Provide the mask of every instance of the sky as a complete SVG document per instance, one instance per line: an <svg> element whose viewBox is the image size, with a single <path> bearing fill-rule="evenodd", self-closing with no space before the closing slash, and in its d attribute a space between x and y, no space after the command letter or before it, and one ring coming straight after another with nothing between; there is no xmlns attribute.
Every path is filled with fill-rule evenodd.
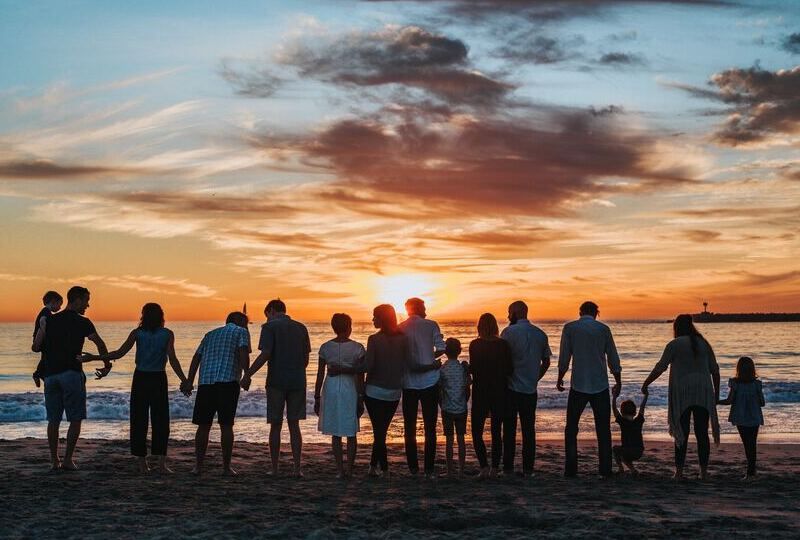
<svg viewBox="0 0 800 540"><path fill-rule="evenodd" d="M800 5L793 1L681 0L496 0L240 2L31 2L0 0L0 315L0 321L32 320L46 290L81 284L93 292L89 316L99 320L134 320L144 302L159 301L170 320L217 320L246 303L257 321L267 300L280 296L296 318L321 321L342 310L357 320L369 320L372 307L385 301L400 308L409 295L425 298L431 318L472 320L488 310L502 318L510 301L525 299L534 320L572 318L583 300L597 301L603 318L658 318L699 311L706 300L711 311L800 311Z"/></svg>

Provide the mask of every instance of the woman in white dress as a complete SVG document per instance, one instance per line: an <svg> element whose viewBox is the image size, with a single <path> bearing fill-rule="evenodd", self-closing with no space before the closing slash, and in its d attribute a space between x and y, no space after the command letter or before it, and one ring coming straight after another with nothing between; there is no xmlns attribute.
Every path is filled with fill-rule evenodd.
<svg viewBox="0 0 800 540"><path fill-rule="evenodd" d="M319 418L318 429L324 434L332 436L332 445L337 468L337 478L350 477L352 473L357 449L357 433L359 429L359 419L363 411L363 378L365 350L361 344L350 339L352 328L352 320L347 314L337 313L331 318L331 325L337 337L323 344L319 351L318 369L315 388L315 400L314 409ZM343 463L342 437L347 437L347 463ZM326 367L328 372L325 377Z"/></svg>

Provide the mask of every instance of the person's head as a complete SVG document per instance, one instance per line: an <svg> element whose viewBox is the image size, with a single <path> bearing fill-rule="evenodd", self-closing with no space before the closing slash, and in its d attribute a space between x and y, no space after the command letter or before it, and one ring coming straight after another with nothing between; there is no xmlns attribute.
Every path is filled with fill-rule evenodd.
<svg viewBox="0 0 800 540"><path fill-rule="evenodd" d="M146 331L154 331L160 328L164 327L165 322L163 310L159 304L155 303L147 303L142 308L139 328L140 328Z"/></svg>
<svg viewBox="0 0 800 540"><path fill-rule="evenodd" d="M627 416L632 417L636 415L637 408L635 403L631 400L626 400L621 403L619 408L620 412L623 416Z"/></svg>
<svg viewBox="0 0 800 540"><path fill-rule="evenodd" d="M287 311L286 305L282 300L278 299L273 299L268 302L264 310L264 313L268 320L275 318L276 316L285 315Z"/></svg>
<svg viewBox="0 0 800 540"><path fill-rule="evenodd" d="M487 339L494 337L498 337L499 333L499 330L497 321L493 314L489 313L485 313L480 316L477 327L478 335L480 338Z"/></svg>
<svg viewBox="0 0 800 540"><path fill-rule="evenodd" d="M399 331L396 312L393 306L389 304L382 304L375 307L373 311L373 325L384 333L393 334L399 333Z"/></svg>
<svg viewBox="0 0 800 540"><path fill-rule="evenodd" d="M693 324L692 316L688 314L680 314L675 319L673 323L673 329L674 337L691 336L696 336L701 334L699 332Z"/></svg>
<svg viewBox="0 0 800 540"><path fill-rule="evenodd" d="M421 298L413 297L406 300L405 306L408 316L416 315L422 318L426 318L426 310L424 302Z"/></svg>
<svg viewBox="0 0 800 540"><path fill-rule="evenodd" d="M528 315L528 307L524 301L519 300L512 303L508 306L508 319L511 324L515 324L518 320L527 319Z"/></svg>
<svg viewBox="0 0 800 540"><path fill-rule="evenodd" d="M46 292L43 297L42 300L44 307L47 307L50 311L55 312L59 311L63 302L63 298L58 292L50 290Z"/></svg>
<svg viewBox="0 0 800 540"><path fill-rule="evenodd" d="M445 353L448 359L457 359L462 352L462 348L461 344L459 340L455 338L448 338L445 343Z"/></svg>
<svg viewBox="0 0 800 540"><path fill-rule="evenodd" d="M739 382L745 383L752 382L758 377L753 359L746 356L744 356L739 358L738 362L737 362L735 378Z"/></svg>
<svg viewBox="0 0 800 540"><path fill-rule="evenodd" d="M344 313L335 313L331 319L331 326L333 330L339 338L349 338L352 331L352 320L350 316Z"/></svg>
<svg viewBox="0 0 800 540"><path fill-rule="evenodd" d="M590 316L596 319L599 313L599 308L597 304L591 301L587 301L582 303L579 309L579 316Z"/></svg>
<svg viewBox="0 0 800 540"><path fill-rule="evenodd" d="M89 307L90 293L87 288L80 286L73 286L68 290L67 299L69 309L76 311L81 314L85 313L86 309Z"/></svg>
<svg viewBox="0 0 800 540"><path fill-rule="evenodd" d="M229 314L226 319L226 324L235 324L235 325L246 329L249 321L247 315L238 311L236 311Z"/></svg>

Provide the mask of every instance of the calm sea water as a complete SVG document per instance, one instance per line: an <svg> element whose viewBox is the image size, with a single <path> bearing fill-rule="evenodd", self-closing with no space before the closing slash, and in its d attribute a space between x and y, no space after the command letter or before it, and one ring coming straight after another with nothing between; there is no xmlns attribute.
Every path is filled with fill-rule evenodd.
<svg viewBox="0 0 800 540"><path fill-rule="evenodd" d="M742 355L753 356L763 382L767 403L763 440L800 442L800 323L750 323L746 324L707 324L699 327L714 348L721 367L724 397L727 379L733 375L736 361ZM30 351L32 324L0 324L0 438L45 437L45 411L42 391L34 386L30 376L39 357ZM129 391L134 367L133 352L117 363L108 378L88 381L88 421L84 423L82 436L89 438L128 438ZM664 322L625 322L608 322L614 333L623 366L623 397L639 398L638 390L671 336L671 324ZM266 442L264 370L256 376L251 392L243 392L239 403L236 433L238 440ZM555 390L557 371L554 364L540 383L536 430L541 434L559 437L563 435L566 395ZM317 366L316 350L333 335L327 323L308 323L313 351L308 371L309 385L307 395L308 419L302 423L305 441L328 440L317 432L313 408L313 387ZM645 434L648 439L667 439L666 402L666 373L651 388ZM186 370L196 347L205 333L217 325L212 322L176 322L168 325L175 333L178 358ZM180 395L176 377L170 371L172 436L181 440L193 437L194 429L190 422L194 400ZM112 350L122 344L135 322L98 322L96 328ZM465 349L476 333L474 322L440 323L445 336L460 338ZM536 322L548 335L556 356L563 322ZM734 429L727 421L728 407L720 406L718 410L725 440L737 440ZM364 343L373 329L369 324L355 324L353 338ZM581 433L587 437L593 433L591 412L588 408L582 420ZM402 418L398 409L390 435L394 439L402 438ZM370 439L369 421L366 414L362 419L362 437ZM253 344L257 345L259 325L250 325ZM88 351L94 345L87 342Z"/></svg>

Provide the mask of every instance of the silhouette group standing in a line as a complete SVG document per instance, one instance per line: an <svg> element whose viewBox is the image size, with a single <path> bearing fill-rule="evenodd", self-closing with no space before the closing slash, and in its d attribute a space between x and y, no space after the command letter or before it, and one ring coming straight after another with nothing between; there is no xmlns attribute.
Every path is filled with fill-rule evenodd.
<svg viewBox="0 0 800 540"><path fill-rule="evenodd" d="M410 297L405 304L407 318L399 324L393 306L383 303L372 311L376 332L368 337L366 347L351 339L352 318L339 312L330 319L334 336L320 347L313 406L320 432L330 435L338 478L351 477L355 466L360 419L365 410L369 416L373 438L368 476L383 477L389 473L386 438L401 400L406 463L411 476L420 473L416 424L421 410L424 438L422 466L425 478L436 478L437 427L440 409L445 434L447 475L455 475L454 452L457 442L459 478L463 474L468 411L474 450L480 467L479 478L514 474L518 424L520 428L522 476L534 475L536 452L536 415L539 383L550 367L552 354L547 334L528 320L528 306L521 300L508 305L508 325L501 333L495 316L484 312L477 322L477 337L469 343L468 362L460 362L461 342L453 338L445 339L438 324L427 317L424 300ZM166 461L170 423L166 363L176 372L183 395L195 395L192 422L198 426L195 437L196 473L201 475L214 417L220 427L224 474L237 475L231 466L234 444L234 423L241 390L250 390L253 376L266 365L266 408L272 476L279 473L281 434L284 419L288 426L294 477L303 477L301 420L306 418L306 373L312 346L307 328L290 317L282 299L268 301L255 360L250 364L251 347L247 314L231 312L223 325L204 335L185 376L175 352L175 335L166 327L163 309L153 302L143 306L140 323L116 351L110 352L85 313L89 305L89 290L75 286L68 291L66 308L60 312L61 296L51 290L43 297L44 308L36 318L32 350L42 353L33 376L37 387L43 378L52 469L75 470L74 454L86 408L86 378L81 364L100 360L104 364L94 372L98 379L108 376L114 362L136 347L130 404L130 445L141 472L148 472L147 429L152 425L151 454L157 457L157 471L170 474ZM673 324L674 336L640 389L644 397L638 408L630 399L617 406L622 385L620 360L610 327L598 321L599 307L588 300L580 306L578 319L564 325L560 341L556 388L563 393L566 374L571 370L564 434L564 477L578 474L577 438L580 418L588 403L593 410L600 477L611 477L615 460L619 472L639 473L635 465L645 451L642 433L649 386L669 368L667 422L675 443L675 478L683 477L690 422L693 417L702 478L708 477L710 423L715 442L720 441L716 404L731 404L730 421L737 426L745 448L748 478L756 474L756 443L765 399L752 358L741 357L726 400L720 400L720 372L712 347L695 328L690 315L678 315ZM64 414L69 423L64 461L59 458L59 427ZM612 447L611 414L621 430L621 444ZM484 441L484 426L489 419L491 438L491 462ZM99 354L83 353L84 339L95 342ZM609 373L615 380L609 392Z"/></svg>

